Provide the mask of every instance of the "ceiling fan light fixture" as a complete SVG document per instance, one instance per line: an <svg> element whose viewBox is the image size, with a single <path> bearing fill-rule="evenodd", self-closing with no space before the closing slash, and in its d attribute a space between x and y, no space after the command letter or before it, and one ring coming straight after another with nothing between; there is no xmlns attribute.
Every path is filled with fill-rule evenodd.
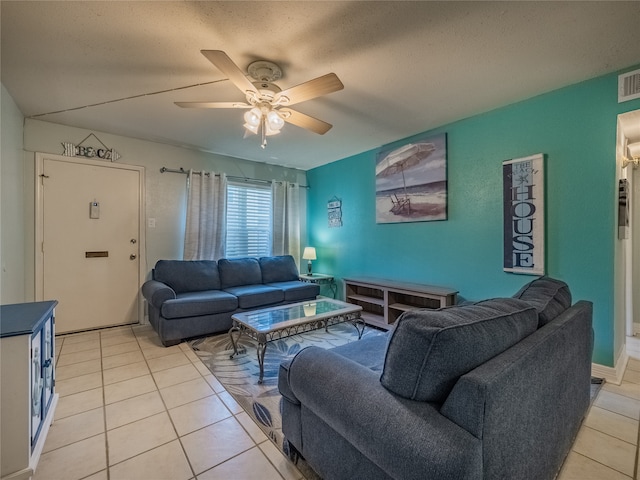
<svg viewBox="0 0 640 480"><path fill-rule="evenodd" d="M249 123L246 123L243 125L245 129L246 129L254 134L258 134L259 128L259 126L250 125Z"/></svg>
<svg viewBox="0 0 640 480"><path fill-rule="evenodd" d="M274 63L262 60L249 64L248 73L256 82L251 81L245 72L236 65L226 53L220 50L201 50L202 54L225 75L234 86L245 94L246 102L173 102L184 108L236 108L249 109L244 115L244 126L247 131L261 136L261 147L266 148L266 137L278 134L286 122L321 135L325 134L332 126L327 123L297 111L287 108L277 109L282 106L289 106L309 100L343 89L344 85L333 72L284 90L273 82L282 77L282 70Z"/></svg>
<svg viewBox="0 0 640 480"><path fill-rule="evenodd" d="M262 113L260 109L255 107L248 111L244 115L244 119L247 124L256 128L260 125L261 121Z"/></svg>
<svg viewBox="0 0 640 480"><path fill-rule="evenodd" d="M274 110L270 110L267 115L267 124L269 129L279 132L284 125L284 119L280 116L278 112Z"/></svg>
<svg viewBox="0 0 640 480"><path fill-rule="evenodd" d="M281 130L277 129L278 130L270 128L268 124L266 124L265 127L265 135L267 136L271 136L276 135L280 133L280 131Z"/></svg>

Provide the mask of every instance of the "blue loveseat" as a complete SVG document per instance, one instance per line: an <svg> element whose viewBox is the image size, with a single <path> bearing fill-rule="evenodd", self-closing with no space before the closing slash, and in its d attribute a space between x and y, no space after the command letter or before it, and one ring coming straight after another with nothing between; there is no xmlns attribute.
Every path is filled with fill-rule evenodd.
<svg viewBox="0 0 640 480"><path fill-rule="evenodd" d="M495 299L441 309L406 312L388 334L368 337L327 351L314 346L301 350L291 361L281 364L278 387L282 395L282 427L292 458L301 455L324 480L340 479L457 480L552 480L556 475L575 438L590 402L590 377L593 340L591 303L583 300L571 305L571 295L565 283L544 276L524 286L513 298Z"/></svg>
<svg viewBox="0 0 640 480"><path fill-rule="evenodd" d="M297 265L291 255L258 258L222 259L215 261L159 260L152 272L152 279L143 284L142 293L148 304L149 321L158 334L163 345L168 346L179 343L182 339L228 331L232 324L231 316L238 312L315 299L319 293L319 285L299 281Z"/></svg>

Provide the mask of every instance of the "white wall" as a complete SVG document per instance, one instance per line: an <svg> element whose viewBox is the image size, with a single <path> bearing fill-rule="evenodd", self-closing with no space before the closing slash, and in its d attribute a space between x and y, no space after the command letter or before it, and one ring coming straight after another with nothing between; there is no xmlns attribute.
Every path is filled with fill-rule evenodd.
<svg viewBox="0 0 640 480"><path fill-rule="evenodd" d="M14 101L3 85L1 85L0 100L1 109L0 122L0 202L1 206L0 221L0 300L1 304L20 303L25 301L25 258L24 177L22 144L23 138L23 126L24 118Z"/></svg>
<svg viewBox="0 0 640 480"><path fill-rule="evenodd" d="M26 239L27 269L27 285L33 286L34 211L34 171L35 152L63 154L62 142L79 143L92 132L105 144L123 156L117 162L145 167L146 185L146 260L148 273L159 259L182 259L185 217L186 175L160 172L160 167L179 168L224 172L230 175L266 180L283 180L306 184L306 175L304 171L259 163L152 142L30 119L26 119L24 129L25 170L28 186L25 193L28 214ZM306 194L303 188L301 203L302 240L306 239ZM148 218L155 218L156 228L148 228ZM92 137L85 143L89 146L100 146ZM26 292L29 299L34 294L32 289Z"/></svg>

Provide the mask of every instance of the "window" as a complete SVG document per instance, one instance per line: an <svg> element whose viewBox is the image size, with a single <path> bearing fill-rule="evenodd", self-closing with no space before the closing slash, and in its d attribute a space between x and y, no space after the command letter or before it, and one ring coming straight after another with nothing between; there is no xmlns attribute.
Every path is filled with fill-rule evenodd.
<svg viewBox="0 0 640 480"><path fill-rule="evenodd" d="M229 182L227 189L226 252L225 256L229 258L252 257L271 256L272 195L270 185L236 184Z"/></svg>

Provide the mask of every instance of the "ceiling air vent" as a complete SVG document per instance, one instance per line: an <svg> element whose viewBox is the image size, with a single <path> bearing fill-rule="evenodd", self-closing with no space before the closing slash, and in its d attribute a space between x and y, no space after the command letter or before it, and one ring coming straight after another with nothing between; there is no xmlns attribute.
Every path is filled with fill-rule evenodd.
<svg viewBox="0 0 640 480"><path fill-rule="evenodd" d="M640 69L619 75L618 80L618 103L640 98Z"/></svg>

